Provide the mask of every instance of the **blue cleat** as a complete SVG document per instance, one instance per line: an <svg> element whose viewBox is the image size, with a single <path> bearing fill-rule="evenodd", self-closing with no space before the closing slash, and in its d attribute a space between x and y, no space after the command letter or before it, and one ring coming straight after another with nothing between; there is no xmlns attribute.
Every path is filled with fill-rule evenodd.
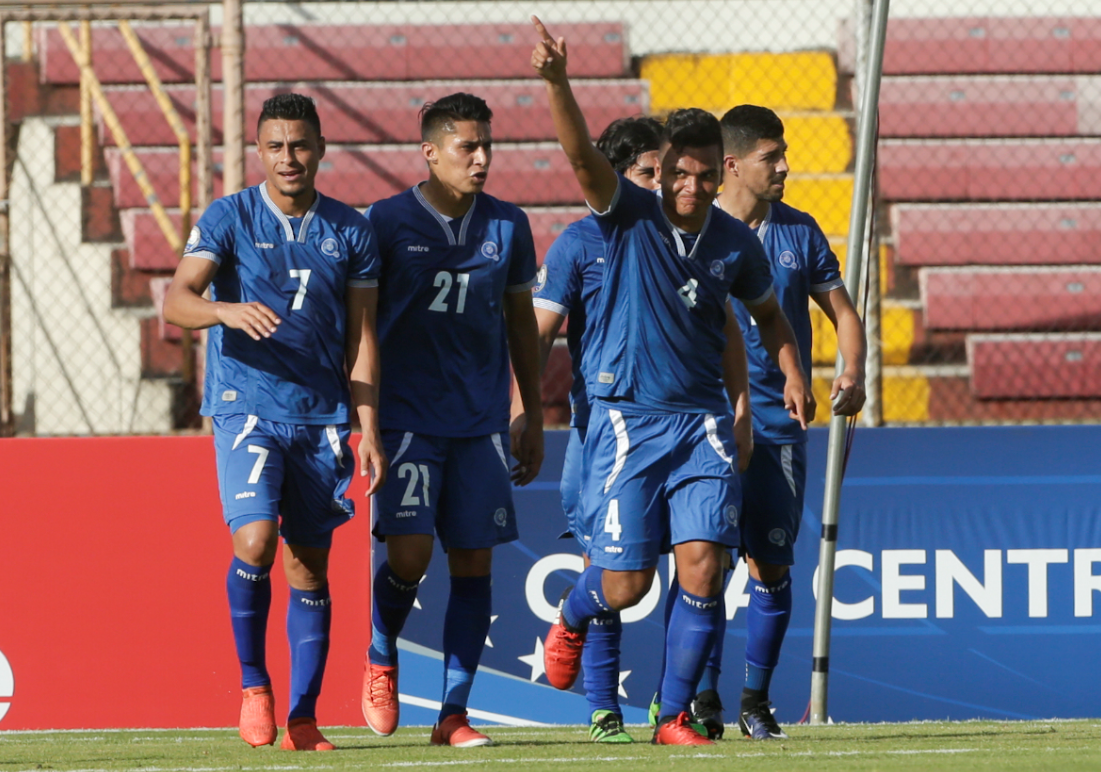
<svg viewBox="0 0 1101 772"><path fill-rule="evenodd" d="M739 727L745 737L755 740L789 739L787 734L781 729L775 720L769 702L764 702L746 711L741 712L739 719Z"/></svg>

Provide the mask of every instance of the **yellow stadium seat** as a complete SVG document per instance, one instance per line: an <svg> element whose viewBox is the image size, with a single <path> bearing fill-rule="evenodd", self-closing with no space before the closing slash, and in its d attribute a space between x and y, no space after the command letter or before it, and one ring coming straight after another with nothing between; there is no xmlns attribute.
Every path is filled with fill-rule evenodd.
<svg viewBox="0 0 1101 772"><path fill-rule="evenodd" d="M793 173L812 174L833 174L847 171L853 158L852 139L847 121L841 115L808 113L786 114L779 112L784 123L785 137L789 147L788 161Z"/></svg>
<svg viewBox="0 0 1101 772"><path fill-rule="evenodd" d="M845 236L848 230L853 186L853 179L851 175L839 174L826 174L820 175L792 173L787 180L784 202L812 214L827 236Z"/></svg>

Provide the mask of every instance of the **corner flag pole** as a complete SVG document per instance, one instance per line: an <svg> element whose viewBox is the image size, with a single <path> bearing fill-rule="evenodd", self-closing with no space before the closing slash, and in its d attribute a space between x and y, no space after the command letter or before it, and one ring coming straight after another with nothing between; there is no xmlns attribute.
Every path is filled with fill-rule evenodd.
<svg viewBox="0 0 1101 772"><path fill-rule="evenodd" d="M824 724L828 722L827 700L832 607L839 506L846 438L846 417L834 415L830 422L817 585L817 600L813 639L813 659L809 724ZM859 287L867 249L866 231L872 187L872 176L877 130L877 111L889 4L889 0L873 0L867 68L860 105L852 206L850 220L845 282L848 287ZM844 363L839 350L835 366L835 378L843 372Z"/></svg>

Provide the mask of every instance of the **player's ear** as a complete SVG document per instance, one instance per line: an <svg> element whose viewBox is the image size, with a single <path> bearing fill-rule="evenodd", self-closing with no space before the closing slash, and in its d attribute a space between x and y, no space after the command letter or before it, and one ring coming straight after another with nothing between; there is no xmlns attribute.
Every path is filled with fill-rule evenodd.
<svg viewBox="0 0 1101 772"><path fill-rule="evenodd" d="M732 155L725 155L723 158L723 168L724 174L729 174L732 176L738 176L739 171L738 166L738 159Z"/></svg>
<svg viewBox="0 0 1101 772"><path fill-rule="evenodd" d="M422 155L429 164L434 164L438 162L438 148L433 142L424 141L421 145L421 149Z"/></svg>

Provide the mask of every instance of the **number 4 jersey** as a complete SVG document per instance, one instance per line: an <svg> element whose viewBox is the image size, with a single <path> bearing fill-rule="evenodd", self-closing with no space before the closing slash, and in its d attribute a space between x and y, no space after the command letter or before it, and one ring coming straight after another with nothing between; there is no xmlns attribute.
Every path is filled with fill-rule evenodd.
<svg viewBox="0 0 1101 772"><path fill-rule="evenodd" d="M508 430L510 377L503 300L506 293L527 292L534 283L536 267L533 239L527 217L519 207L479 193L463 218L446 219L429 204L417 186L374 205L366 213L378 237L382 266L378 320L382 365L380 400L381 427L444 437L475 437Z"/></svg>
<svg viewBox="0 0 1101 772"><path fill-rule="evenodd" d="M209 329L203 415L251 414L272 421L302 424L337 424L349 422L349 396L344 360L346 317L346 287L376 287L380 263L372 228L355 209L318 193L311 208L303 218L289 218L271 201L264 183L213 202L192 231L183 255L213 260L219 266L210 288L212 300L233 303L259 302L272 309L282 321L273 336L255 342L246 332L217 325Z"/></svg>

